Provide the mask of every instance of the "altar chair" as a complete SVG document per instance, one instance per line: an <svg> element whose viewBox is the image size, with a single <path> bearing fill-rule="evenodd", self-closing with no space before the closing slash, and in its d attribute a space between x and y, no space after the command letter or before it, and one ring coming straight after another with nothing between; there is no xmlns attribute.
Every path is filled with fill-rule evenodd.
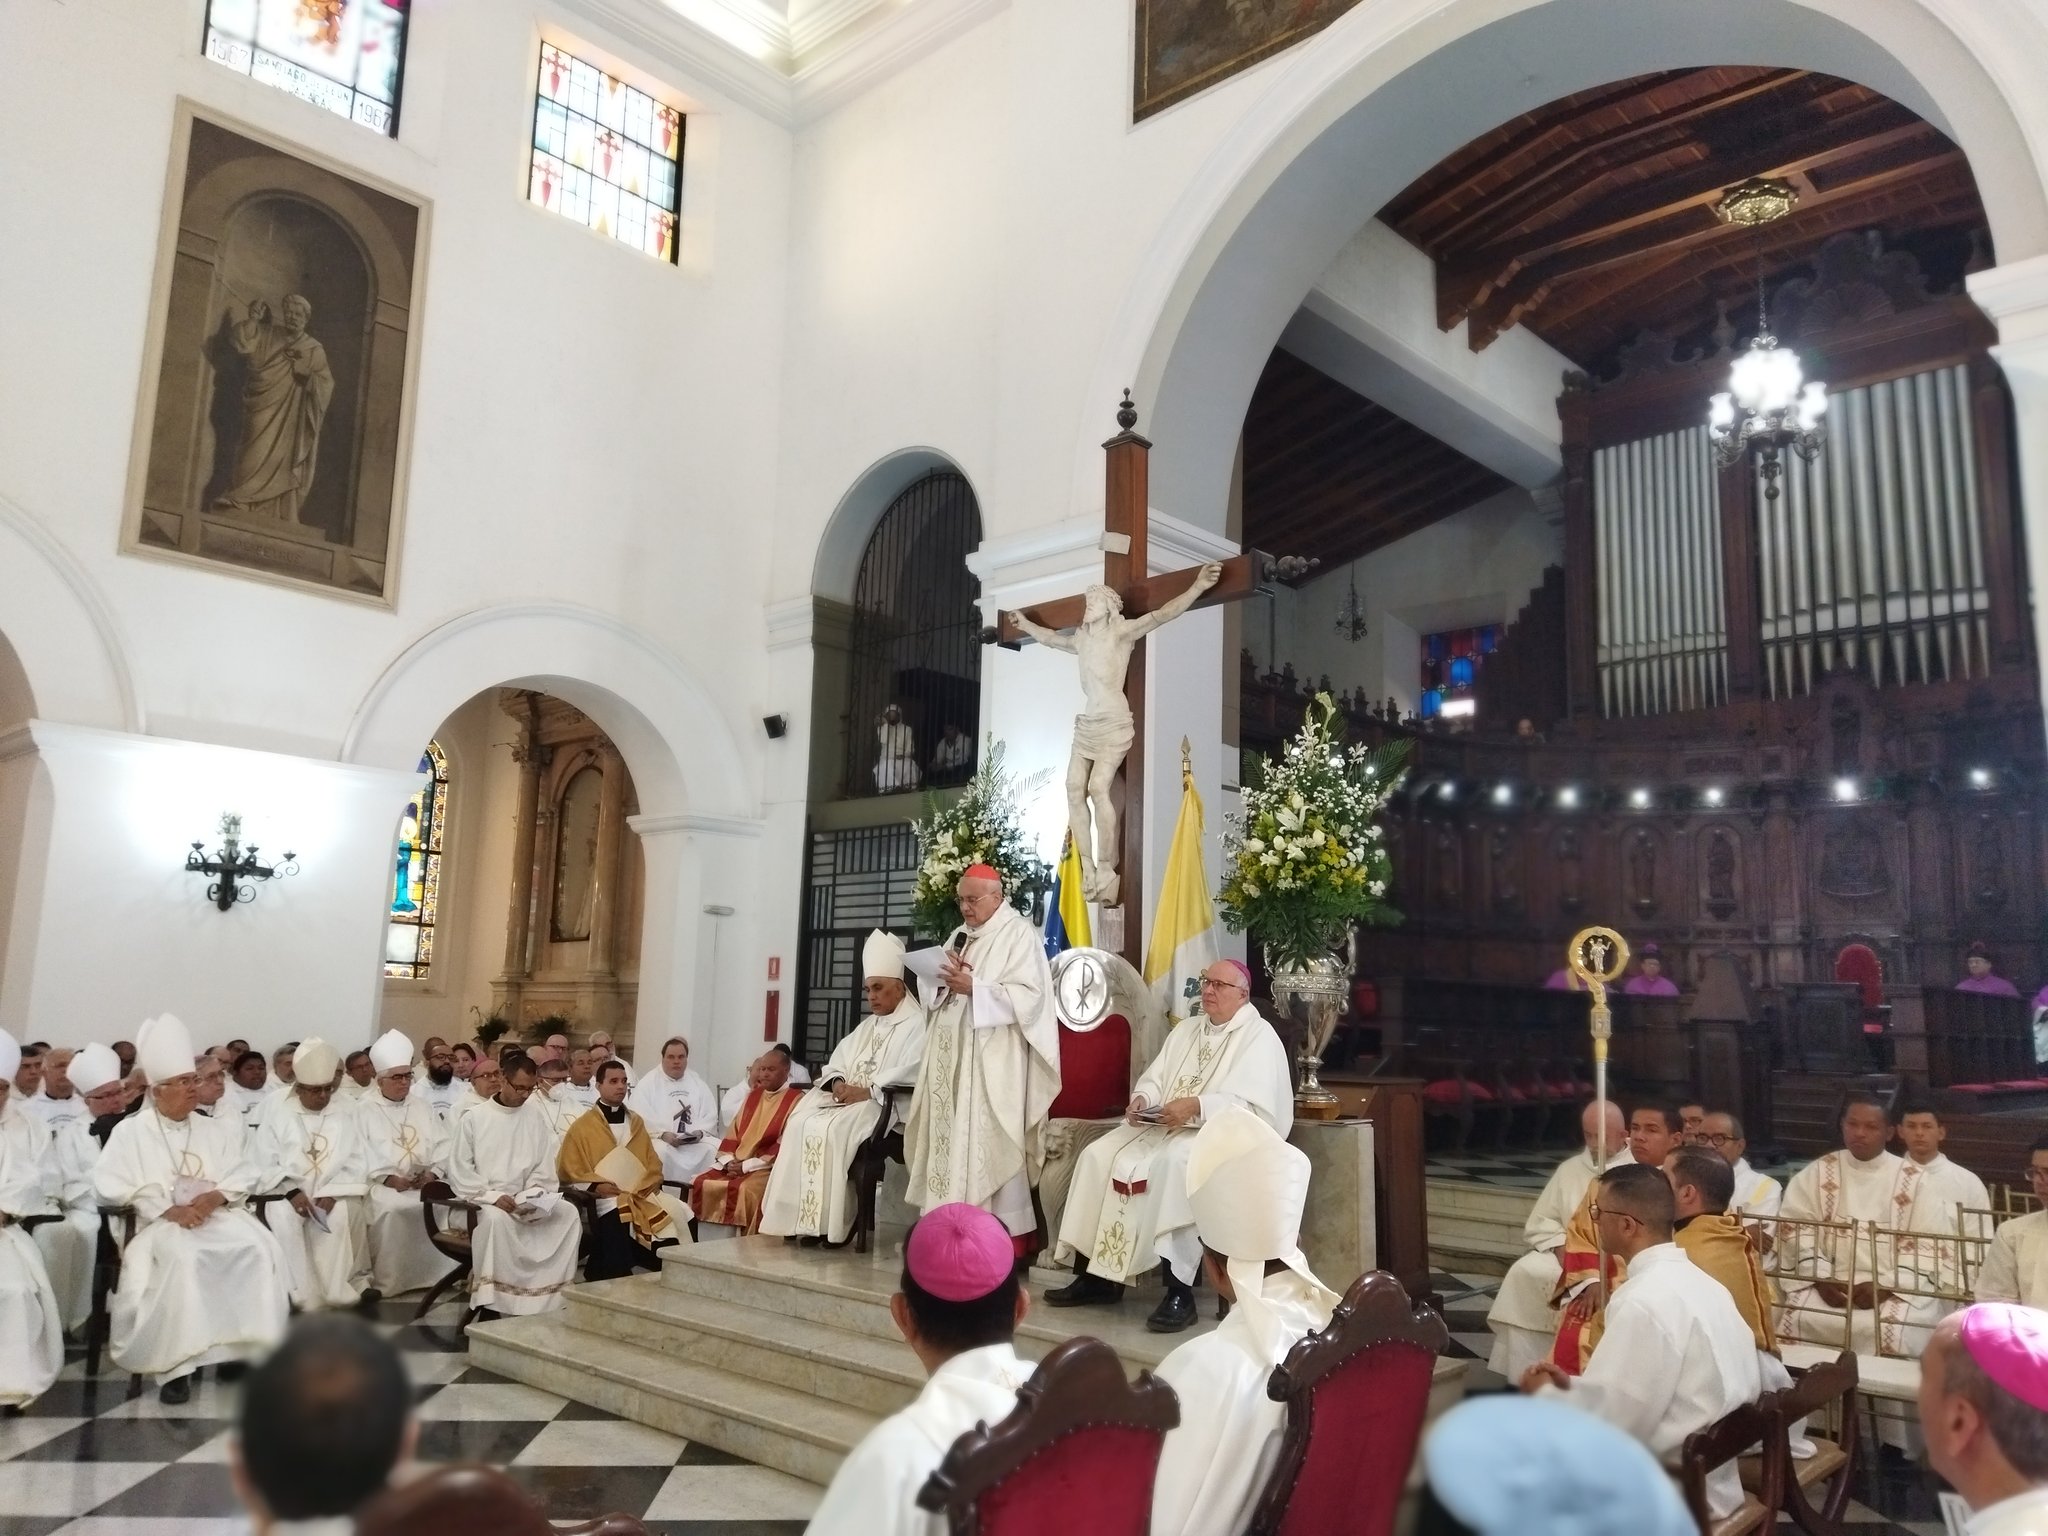
<svg viewBox="0 0 2048 1536"><path fill-rule="evenodd" d="M950 1536L1038 1536L1049 1530L1086 1530L1089 1536L1149 1536L1154 1480L1165 1433L1180 1423L1180 1408L1171 1388L1145 1371L1131 1384L1115 1351L1097 1339L1073 1338L1051 1350L1019 1393L1016 1407L998 1425L980 1425L957 1440L917 1495L918 1508L945 1516Z"/></svg>
<svg viewBox="0 0 2048 1536"><path fill-rule="evenodd" d="M1917 1428L1917 1403L1922 1355L1940 1318L1972 1302L1975 1280L1991 1244L1991 1229L1980 1221L1982 1214L1959 1210L1955 1232L1930 1232L1863 1224L1859 1237L1866 1255L1858 1267L1870 1275L1877 1299L1896 1298L1900 1306L1858 1314L1848 1345L1856 1354L1859 1394L1869 1410L1874 1438L1885 1419Z"/></svg>
<svg viewBox="0 0 2048 1536"><path fill-rule="evenodd" d="M577 1524L555 1526L522 1487L505 1473L478 1464L444 1465L376 1496L356 1515L355 1528L362 1536L645 1536L646 1527L639 1519L620 1513Z"/></svg>
<svg viewBox="0 0 2048 1536"><path fill-rule="evenodd" d="M1394 1275L1374 1270L1354 1281L1326 1327L1298 1342L1268 1380L1268 1396L1287 1405L1281 1448L1248 1527L1251 1536L1306 1536L1341 1531L1348 1536L1388 1536L1392 1531L1428 1405L1435 1361L1449 1346L1449 1333L1440 1316L1426 1304L1412 1301Z"/></svg>
<svg viewBox="0 0 2048 1536"><path fill-rule="evenodd" d="M1679 1488L1702 1536L1749 1536L1752 1532L1772 1533L1783 1501L1782 1464L1770 1445L1773 1424L1762 1403L1743 1405L1709 1426L1688 1435L1680 1450ZM1743 1505L1728 1516L1716 1521L1708 1512L1705 1484L1708 1473L1742 1458L1746 1450L1761 1443L1763 1447L1757 1488L1745 1488Z"/></svg>
<svg viewBox="0 0 2048 1536"><path fill-rule="evenodd" d="M849 1239L856 1254L869 1253L876 1219L876 1198L889 1162L905 1163L903 1124L914 1089L910 1086L890 1086L882 1088L881 1115L867 1141L858 1149L848 1172L856 1194L855 1217Z"/></svg>
<svg viewBox="0 0 2048 1536"><path fill-rule="evenodd" d="M1849 943L1839 951L1834 961L1833 976L1836 981L1851 983L1859 988L1862 1032L1875 1051L1882 1051L1891 1010L1884 1000L1882 962L1874 950L1862 943Z"/></svg>
<svg viewBox="0 0 2048 1536"><path fill-rule="evenodd" d="M459 1284L467 1288L473 1261L471 1234L467 1225L444 1224L437 1216L438 1211L465 1213L465 1218L475 1215L477 1208L473 1203L456 1198L452 1189L446 1182L437 1180L426 1185L420 1190L423 1220L430 1244L439 1252L453 1261L455 1267L433 1285L422 1298L413 1317L414 1323L423 1319L442 1295ZM471 1314L466 1311L462 1326L466 1328Z"/></svg>
<svg viewBox="0 0 2048 1536"><path fill-rule="evenodd" d="M1764 1442L1764 1457L1778 1459L1780 1507L1807 1536L1845 1536L1843 1517L1850 1498L1860 1440L1859 1431L1857 1358L1846 1350L1835 1361L1807 1369L1789 1389L1766 1395L1762 1402L1773 1428ZM1803 1420L1816 1454L1795 1460L1790 1451L1790 1431ZM1817 1504L1811 1495L1821 1489Z"/></svg>

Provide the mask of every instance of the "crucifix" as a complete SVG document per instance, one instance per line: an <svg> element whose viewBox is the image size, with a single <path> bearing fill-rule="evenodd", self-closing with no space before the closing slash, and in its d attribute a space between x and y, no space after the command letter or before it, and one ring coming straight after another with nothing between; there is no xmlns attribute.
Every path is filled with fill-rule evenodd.
<svg viewBox="0 0 2048 1536"><path fill-rule="evenodd" d="M1127 389L1116 416L1121 432L1104 444L1106 479L1103 583L1086 592L999 614L999 624L983 638L1014 649L1031 639L1078 655L1088 705L1077 723L1067 782L1070 829L1081 852L1089 899L1103 903L1111 942L1132 964L1142 966L1142 903L1146 633L1189 609L1243 600L1260 592L1276 563L1253 551L1225 561L1153 575L1148 571L1148 440L1136 433L1137 412ZM1120 687L1124 709L1114 708L1114 695Z"/></svg>

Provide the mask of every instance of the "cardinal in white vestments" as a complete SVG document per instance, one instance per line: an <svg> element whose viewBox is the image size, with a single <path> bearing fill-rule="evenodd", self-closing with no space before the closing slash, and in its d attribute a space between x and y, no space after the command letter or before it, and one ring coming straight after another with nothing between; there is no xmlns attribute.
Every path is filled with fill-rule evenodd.
<svg viewBox="0 0 2048 1536"><path fill-rule="evenodd" d="M1203 969L1200 1011L1175 1025L1163 1048L1136 1083L1124 1124L1088 1145L1075 1168L1058 1236L1055 1260L1073 1262L1077 1279L1045 1297L1054 1307L1119 1301L1124 1282L1158 1266L1165 1280L1165 1295L1146 1323L1153 1332L1180 1332L1197 1320L1192 1290L1203 1256L1185 1186L1187 1159L1198 1129L1227 1105L1250 1109L1284 1140L1293 1125L1293 1092L1286 1050L1276 1033L1249 1002L1250 974L1237 960L1216 960Z"/></svg>
<svg viewBox="0 0 2048 1536"><path fill-rule="evenodd" d="M365 1209L368 1187L368 1156L355 1106L340 1099L337 1081L341 1074L338 1051L318 1036L302 1041L295 1056L295 1080L287 1098L268 1112L252 1143L252 1157L269 1193L284 1193L286 1201L268 1203L263 1213L286 1258L292 1300L302 1311L353 1306L362 1296L358 1278L366 1256Z"/></svg>
<svg viewBox="0 0 2048 1536"><path fill-rule="evenodd" d="M672 1037L663 1044L661 1064L641 1078L630 1096L628 1105L645 1121L663 1166L663 1179L686 1187L716 1162L720 1109L709 1083L689 1066L690 1045L683 1037Z"/></svg>
<svg viewBox="0 0 2048 1536"><path fill-rule="evenodd" d="M70 1055L66 1071L83 1113L51 1120L52 1143L44 1168L46 1194L63 1219L38 1226L33 1234L58 1299L65 1333L74 1333L89 1317L100 1227L99 1199L93 1180L105 1133L113 1124L99 1118L119 1114L125 1100L120 1062L108 1046L93 1043Z"/></svg>
<svg viewBox="0 0 2048 1536"><path fill-rule="evenodd" d="M189 1400L190 1372L209 1363L245 1361L270 1349L282 1338L288 1315L285 1267L275 1236L243 1206L257 1179L230 1127L196 1113L197 1081L189 1032L173 1015L146 1020L136 1038L138 1064L151 1085L150 1101L114 1128L95 1170L96 1191L106 1204L135 1207L138 1231L124 1251L121 1277L111 1305L111 1356L118 1369L163 1378L161 1396L171 1404Z"/></svg>
<svg viewBox="0 0 2048 1536"><path fill-rule="evenodd" d="M857 1205L849 1175L855 1157L880 1123L884 1090L914 1087L924 1053L927 1027L924 1010L905 985L902 941L881 930L874 930L863 945L863 968L868 1016L837 1045L813 1087L791 1113L781 1139L782 1152L771 1171L764 1199L760 1231L770 1235L818 1238L837 1245L849 1239Z"/></svg>
<svg viewBox="0 0 2048 1536"><path fill-rule="evenodd" d="M915 1223L905 1243L901 1288L891 1299L891 1317L929 1377L915 1402L878 1423L842 1462L808 1527L806 1536L947 1536L945 1519L917 1508L917 1494L959 1437L980 1424L995 1425L1007 1416L1035 1367L1014 1350L1014 1334L1028 1307L1028 1294L1016 1278L1014 1246L1009 1230L987 1211L958 1203L936 1206Z"/></svg>
<svg viewBox="0 0 2048 1536"><path fill-rule="evenodd" d="M1058 1025L1050 972L1038 932L1004 898L1000 877L990 865L976 864L963 873L955 892L964 923L950 936L938 968L939 992L929 1001L926 1049L906 1131L909 1199L926 1212L955 1201L976 1205L997 1215L1016 1240L1020 1256L1028 1252L1038 1223L1031 1193L1043 1166L1047 1113L1060 1088Z"/></svg>
<svg viewBox="0 0 2048 1536"><path fill-rule="evenodd" d="M1628 1277L1611 1294L1604 1309L1604 1333L1581 1374L1573 1378L1553 1361L1538 1361L1519 1378L1522 1391L1561 1395L1561 1400L1625 1430L1671 1467L1688 1436L1760 1397L1762 1384L1756 1340L1725 1285L1696 1265L1673 1243L1676 1199L1662 1168L1635 1164L1609 1169L1599 1180L1595 1200L1602 1246L1625 1261ZM1743 1497L1737 1469L1732 1461L1707 1475L1706 1497L1710 1515L1722 1520L1741 1506Z"/></svg>
<svg viewBox="0 0 2048 1536"><path fill-rule="evenodd" d="M366 1211L367 1295L392 1296L433 1286L453 1269L453 1261L433 1247L425 1231L420 1190L446 1177L449 1139L448 1131L413 1078L409 1038L391 1029L370 1047L377 1091L359 1102L355 1110L366 1153L368 1180Z"/></svg>
<svg viewBox="0 0 2048 1536"><path fill-rule="evenodd" d="M0 1407L20 1408L43 1395L63 1366L63 1327L59 1302L37 1245L17 1222L50 1211L44 1164L52 1141L49 1127L21 1107L13 1079L20 1066L20 1046L10 1035L0 1031Z"/></svg>
<svg viewBox="0 0 2048 1536"><path fill-rule="evenodd" d="M538 1075L531 1059L515 1051L501 1062L502 1087L492 1099L461 1117L455 1128L449 1181L457 1196L480 1207L473 1217L471 1306L503 1314L530 1315L562 1307L562 1291L574 1278L581 1236L581 1221L576 1210L561 1198L550 1122L526 1107Z"/></svg>
<svg viewBox="0 0 2048 1536"><path fill-rule="evenodd" d="M1208 1114L1185 1159L1185 1186L1209 1279L1234 1306L1219 1328L1181 1344L1156 1368L1159 1377L1173 1387L1181 1406L1181 1423L1166 1436L1156 1474L1151 1529L1153 1536L1233 1536L1247 1527L1279 1449L1286 1408L1265 1391L1274 1369L1301 1339L1327 1325L1340 1297L1315 1277L1298 1245L1310 1174L1308 1158L1286 1143L1266 1119L1242 1106L1228 1104Z"/></svg>
<svg viewBox="0 0 2048 1536"><path fill-rule="evenodd" d="M1585 1148L1560 1164L1550 1177L1525 1222L1524 1235L1531 1251L1515 1261L1500 1285L1487 1316L1495 1338L1488 1367L1512 1382L1529 1366L1551 1354L1560 1320L1554 1301L1563 1271L1560 1253L1566 1242L1567 1228L1601 1166L1597 1157L1602 1128L1598 1102L1588 1105L1580 1117ZM1626 1129L1619 1106L1608 1100L1604 1135L1608 1167L1633 1162L1626 1140Z"/></svg>

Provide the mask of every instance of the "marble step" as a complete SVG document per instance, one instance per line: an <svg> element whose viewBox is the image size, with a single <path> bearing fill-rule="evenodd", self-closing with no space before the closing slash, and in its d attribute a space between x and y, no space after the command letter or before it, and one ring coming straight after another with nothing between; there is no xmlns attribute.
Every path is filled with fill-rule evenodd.
<svg viewBox="0 0 2048 1536"><path fill-rule="evenodd" d="M1504 1273L1507 1266L1528 1250L1522 1231L1537 1192L1514 1190L1455 1180L1430 1180L1426 1192L1431 1263L1440 1269L1471 1273Z"/></svg>
<svg viewBox="0 0 2048 1536"><path fill-rule="evenodd" d="M882 1416L646 1347L644 1342L610 1337L575 1328L560 1313L476 1323L469 1331L471 1362L476 1366L819 1484L828 1483L843 1458Z"/></svg>

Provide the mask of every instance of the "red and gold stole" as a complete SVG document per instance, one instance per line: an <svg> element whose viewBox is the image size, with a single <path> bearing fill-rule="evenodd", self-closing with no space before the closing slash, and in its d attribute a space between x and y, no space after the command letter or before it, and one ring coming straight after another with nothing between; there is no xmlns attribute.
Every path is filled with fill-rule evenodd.
<svg viewBox="0 0 2048 1536"><path fill-rule="evenodd" d="M758 1158L774 1160L787 1119L801 1097L801 1091L788 1084L772 1093L757 1087L750 1090L731 1129L718 1146L719 1167L699 1175L692 1185L690 1202L700 1220L736 1226L749 1233L757 1230L761 1217L761 1205L770 1170L765 1168L731 1178L720 1170L726 1163Z"/></svg>
<svg viewBox="0 0 2048 1536"><path fill-rule="evenodd" d="M1570 1292L1580 1280L1598 1276L1600 1259L1591 1208L1599 1182L1597 1175L1587 1188L1567 1227L1565 1245L1559 1252L1562 1274L1553 1295L1553 1304L1563 1310ZM1563 1312L1551 1359L1569 1375L1580 1375L1598 1337L1603 1319L1602 1310L1598 1309L1583 1324ZM1609 1293L1626 1278L1625 1264L1618 1256L1606 1255L1607 1286Z"/></svg>

